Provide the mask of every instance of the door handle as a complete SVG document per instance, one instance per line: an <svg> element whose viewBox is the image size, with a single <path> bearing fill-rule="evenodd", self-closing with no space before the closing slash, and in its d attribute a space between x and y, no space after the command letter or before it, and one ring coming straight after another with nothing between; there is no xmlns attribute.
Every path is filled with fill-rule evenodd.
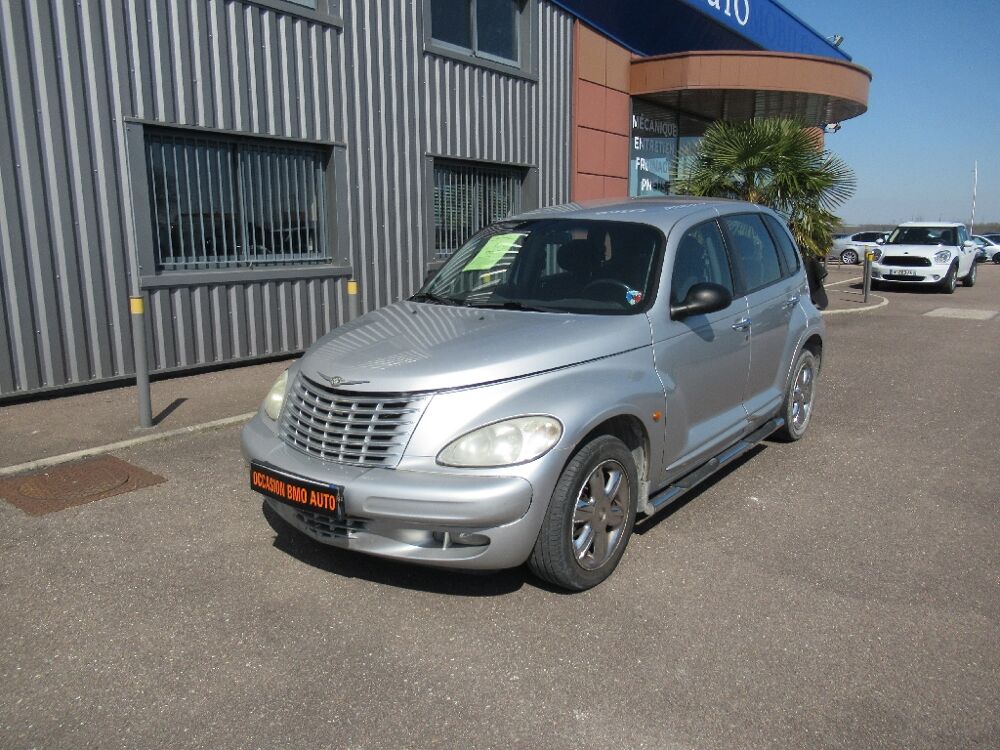
<svg viewBox="0 0 1000 750"><path fill-rule="evenodd" d="M751 319L747 318L742 318L736 322L732 325L732 329L736 331L746 331L750 330L751 326Z"/></svg>
<svg viewBox="0 0 1000 750"><path fill-rule="evenodd" d="M800 299L799 295L794 295L787 300L783 305L783 309L788 309L792 308L799 303Z"/></svg>

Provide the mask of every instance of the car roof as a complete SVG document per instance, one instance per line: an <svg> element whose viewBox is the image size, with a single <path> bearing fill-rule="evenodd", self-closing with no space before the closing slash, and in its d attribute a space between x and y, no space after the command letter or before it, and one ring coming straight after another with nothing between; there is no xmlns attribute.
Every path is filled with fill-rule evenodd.
<svg viewBox="0 0 1000 750"><path fill-rule="evenodd" d="M761 212L771 212L766 208L750 203L725 199L684 196L599 200L570 203L524 212L512 217L507 221L533 220L554 218L617 221L650 224L667 230L678 222L690 216L705 213L712 215L720 213Z"/></svg>
<svg viewBox="0 0 1000 750"><path fill-rule="evenodd" d="M900 227L925 227L929 228L944 227L964 227L964 223L940 221L938 222L914 221L912 222L905 222L898 225Z"/></svg>

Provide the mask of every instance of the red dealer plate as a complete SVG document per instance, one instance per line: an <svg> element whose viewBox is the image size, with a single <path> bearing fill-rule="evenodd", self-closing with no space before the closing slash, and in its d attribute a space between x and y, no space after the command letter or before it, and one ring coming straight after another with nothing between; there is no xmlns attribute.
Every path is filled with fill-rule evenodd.
<svg viewBox="0 0 1000 750"><path fill-rule="evenodd" d="M255 491L284 503L310 511L331 514L336 514L340 506L341 487L334 485L325 484L282 472L255 462L251 462L250 487Z"/></svg>

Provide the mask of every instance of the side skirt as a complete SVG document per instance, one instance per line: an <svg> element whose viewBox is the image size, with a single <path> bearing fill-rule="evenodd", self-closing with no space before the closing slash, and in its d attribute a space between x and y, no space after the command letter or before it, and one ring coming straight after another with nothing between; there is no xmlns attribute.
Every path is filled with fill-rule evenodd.
<svg viewBox="0 0 1000 750"><path fill-rule="evenodd" d="M759 428L665 488L648 500L645 511L647 515L652 515L696 486L747 452L774 432L784 426L785 422L783 418L773 418Z"/></svg>

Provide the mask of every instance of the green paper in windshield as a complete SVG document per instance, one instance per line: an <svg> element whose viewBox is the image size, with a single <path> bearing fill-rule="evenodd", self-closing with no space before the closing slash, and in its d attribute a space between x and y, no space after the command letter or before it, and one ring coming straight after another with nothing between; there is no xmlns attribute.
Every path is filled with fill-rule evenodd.
<svg viewBox="0 0 1000 750"><path fill-rule="evenodd" d="M497 265L503 257L525 237L526 233L511 233L492 236L470 262L464 267L462 271L488 271Z"/></svg>

